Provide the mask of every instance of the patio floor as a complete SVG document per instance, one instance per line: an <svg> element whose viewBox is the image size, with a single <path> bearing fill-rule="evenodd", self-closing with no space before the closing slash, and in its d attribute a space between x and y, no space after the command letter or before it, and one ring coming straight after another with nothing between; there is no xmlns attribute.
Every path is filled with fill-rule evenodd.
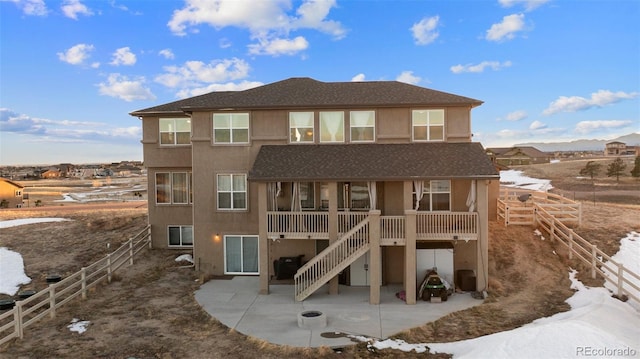
<svg viewBox="0 0 640 359"><path fill-rule="evenodd" d="M208 313L225 325L241 333L273 343L298 347L315 347L326 346L335 348L356 344L346 335L357 335L383 339L404 330L423 325L451 313L482 304L482 300L472 298L470 293L454 293L446 302L432 303L419 300L416 305L408 305L394 295L401 290L400 286L381 286L380 305L369 305L369 287L359 287L339 286L339 295L329 295L326 288L322 288L302 302L295 302L293 285L271 284L269 295L258 295L259 278L251 276L237 276L231 279L219 280L215 279L205 283L195 293L195 299ZM327 324L324 328L315 330L299 328L297 316L300 312L309 310L320 311L326 316Z"/></svg>

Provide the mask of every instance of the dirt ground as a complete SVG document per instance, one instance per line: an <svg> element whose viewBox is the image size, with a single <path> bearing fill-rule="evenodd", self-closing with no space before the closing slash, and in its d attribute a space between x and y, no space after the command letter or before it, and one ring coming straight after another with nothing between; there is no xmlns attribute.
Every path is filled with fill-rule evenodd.
<svg viewBox="0 0 640 359"><path fill-rule="evenodd" d="M91 292L87 300L74 300L60 309L54 319L46 318L26 329L24 339L11 341L0 348L0 357L15 358L227 358L336 358L341 357L372 358L446 358L450 355L418 354L388 350L372 352L365 344L353 345L339 354L328 348L309 349L279 346L248 337L229 329L207 314L194 300L194 292L200 284L198 273L173 260L182 252L171 250L143 250L133 266L117 272L112 283L100 285ZM581 268L577 263L569 261L561 246L535 236L531 227L521 226L506 227L498 223L490 223L489 265L490 279L489 297L484 304L464 311L453 313L437 321L400 333L396 337L415 343L452 341L466 339L515 328L539 318L570 309L564 300L573 294L569 288L568 267ZM105 256L110 245L111 251L146 225L146 207L112 204L107 206L62 206L0 211L0 220L39 217L63 217L72 221L19 226L0 230L0 246L22 253L27 274L34 281L21 289L46 287L45 277L55 272L64 276ZM632 230L639 231L640 206L599 203L595 206L586 202L583 206L583 225L576 231L611 255L617 252L620 239ZM88 330L84 334L71 333L67 327L73 318L91 321ZM589 285L602 284L596 280Z"/></svg>

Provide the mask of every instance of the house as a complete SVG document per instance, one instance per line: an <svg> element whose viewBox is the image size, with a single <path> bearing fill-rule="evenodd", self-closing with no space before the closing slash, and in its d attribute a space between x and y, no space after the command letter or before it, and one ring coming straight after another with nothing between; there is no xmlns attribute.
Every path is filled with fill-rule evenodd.
<svg viewBox="0 0 640 359"><path fill-rule="evenodd" d="M62 175L61 171L57 169L49 169L41 173L41 177L47 179L60 178Z"/></svg>
<svg viewBox="0 0 640 359"><path fill-rule="evenodd" d="M259 275L261 293L267 294L272 283L293 278L298 301L328 283L329 293L337 293L339 284L370 287L370 303L378 303L381 284L403 284L409 304L415 303L417 282L434 266L452 284L465 282L470 290L485 290L488 279L488 220L495 217L500 177L480 144L471 142L471 109L483 103L478 100L393 81L367 82L323 82L308 78L293 78L242 91L214 92L129 113L142 121L144 162L147 168L149 188L149 218L154 248L192 248L196 270L213 275Z"/></svg>
<svg viewBox="0 0 640 359"><path fill-rule="evenodd" d="M499 148L487 148L486 151L487 154L495 164L502 166L525 165L545 163L550 163L552 156L539 150L534 147L528 146L517 146L519 147Z"/></svg>
<svg viewBox="0 0 640 359"><path fill-rule="evenodd" d="M605 156L618 156L631 155L640 156L640 146L629 146L625 143L617 141L613 141L605 144Z"/></svg>
<svg viewBox="0 0 640 359"><path fill-rule="evenodd" d="M0 178L0 208L21 208L23 204L24 188L23 186L17 183L10 180L4 178Z"/></svg>

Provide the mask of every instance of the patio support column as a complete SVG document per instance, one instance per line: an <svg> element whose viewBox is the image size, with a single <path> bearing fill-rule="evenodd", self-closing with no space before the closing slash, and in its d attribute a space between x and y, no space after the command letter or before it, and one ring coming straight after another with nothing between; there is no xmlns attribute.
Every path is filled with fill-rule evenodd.
<svg viewBox="0 0 640 359"><path fill-rule="evenodd" d="M406 304L416 304L416 251L417 211L413 209L405 209L405 235L406 239L405 246L405 278L404 283L405 287L406 299Z"/></svg>
<svg viewBox="0 0 640 359"><path fill-rule="evenodd" d="M488 204L489 180L478 180L477 184L478 224L478 237L476 250L477 254L476 288L479 292L487 289L488 277Z"/></svg>
<svg viewBox="0 0 640 359"><path fill-rule="evenodd" d="M370 253L369 273L370 293L370 304L380 304L380 299L381 273L382 268L380 241L380 220L381 210L369 210L369 231Z"/></svg>
<svg viewBox="0 0 640 359"><path fill-rule="evenodd" d="M329 204L328 225L329 245L338 240L338 187L337 182L329 182L328 185L329 196L328 200ZM329 282L329 294L338 294L339 282L338 276L334 276Z"/></svg>
<svg viewBox="0 0 640 359"><path fill-rule="evenodd" d="M267 183L263 182L258 182L258 208L259 240L259 281L260 285L259 294L269 294L269 243L267 223L267 203L268 199L267 194Z"/></svg>

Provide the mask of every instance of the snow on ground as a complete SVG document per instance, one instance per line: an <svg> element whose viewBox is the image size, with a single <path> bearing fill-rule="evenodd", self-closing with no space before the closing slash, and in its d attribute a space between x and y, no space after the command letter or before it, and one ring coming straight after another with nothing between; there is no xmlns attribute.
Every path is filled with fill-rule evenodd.
<svg viewBox="0 0 640 359"><path fill-rule="evenodd" d="M573 270L570 274L573 289L578 291L566 301L571 307L570 311L539 319L514 330L458 342L428 344L432 352L444 352L453 354L454 358L546 358L605 357L636 357L640 352L640 313L628 304L611 297L611 293L606 288L588 288L574 278L577 272Z"/></svg>
<svg viewBox="0 0 640 359"><path fill-rule="evenodd" d="M79 333L80 334L84 333L87 329L90 323L90 321L81 321L77 318L73 318L71 322L67 327L70 331Z"/></svg>
<svg viewBox="0 0 640 359"><path fill-rule="evenodd" d="M500 172L500 184L504 186L509 187L519 188L533 190L545 192L553 188L551 184L551 180L545 179L540 179L529 177L523 174L523 171L513 170L505 170Z"/></svg>
<svg viewBox="0 0 640 359"><path fill-rule="evenodd" d="M32 280L24 273L24 263L21 255L4 247L0 247L0 293L12 296L16 294L22 284L28 284ZM14 220L0 221L0 229L29 224L47 222L65 221L68 219L60 218L27 218L23 219L18 219Z"/></svg>
<svg viewBox="0 0 640 359"><path fill-rule="evenodd" d="M184 254L179 256L174 260L177 262L185 261L189 262L193 264L194 263L193 258L191 254Z"/></svg>
<svg viewBox="0 0 640 359"><path fill-rule="evenodd" d="M640 233L632 231L625 238L621 239L621 243L619 252L612 256L612 260L623 265L627 269L636 274L640 274ZM636 290L627 284L628 285L623 284L623 288L634 294L636 297L640 297L640 291ZM617 293L617 287L614 283L607 281L604 286L614 293ZM602 268L606 275L612 278L616 278L618 273L610 273L606 268ZM630 299L629 302L636 310L640 311L640 304ZM630 278L633 283L640 288L640 281L634 278Z"/></svg>
<svg viewBox="0 0 640 359"><path fill-rule="evenodd" d="M23 225L48 222L68 221L68 219L60 218L46 218L28 218L18 219L12 220L0 221L0 229L6 228Z"/></svg>
<svg viewBox="0 0 640 359"><path fill-rule="evenodd" d="M21 255L4 247L0 247L0 294L6 294L12 296L16 294L22 284L27 284L31 282L31 279L24 273L24 263Z"/></svg>

